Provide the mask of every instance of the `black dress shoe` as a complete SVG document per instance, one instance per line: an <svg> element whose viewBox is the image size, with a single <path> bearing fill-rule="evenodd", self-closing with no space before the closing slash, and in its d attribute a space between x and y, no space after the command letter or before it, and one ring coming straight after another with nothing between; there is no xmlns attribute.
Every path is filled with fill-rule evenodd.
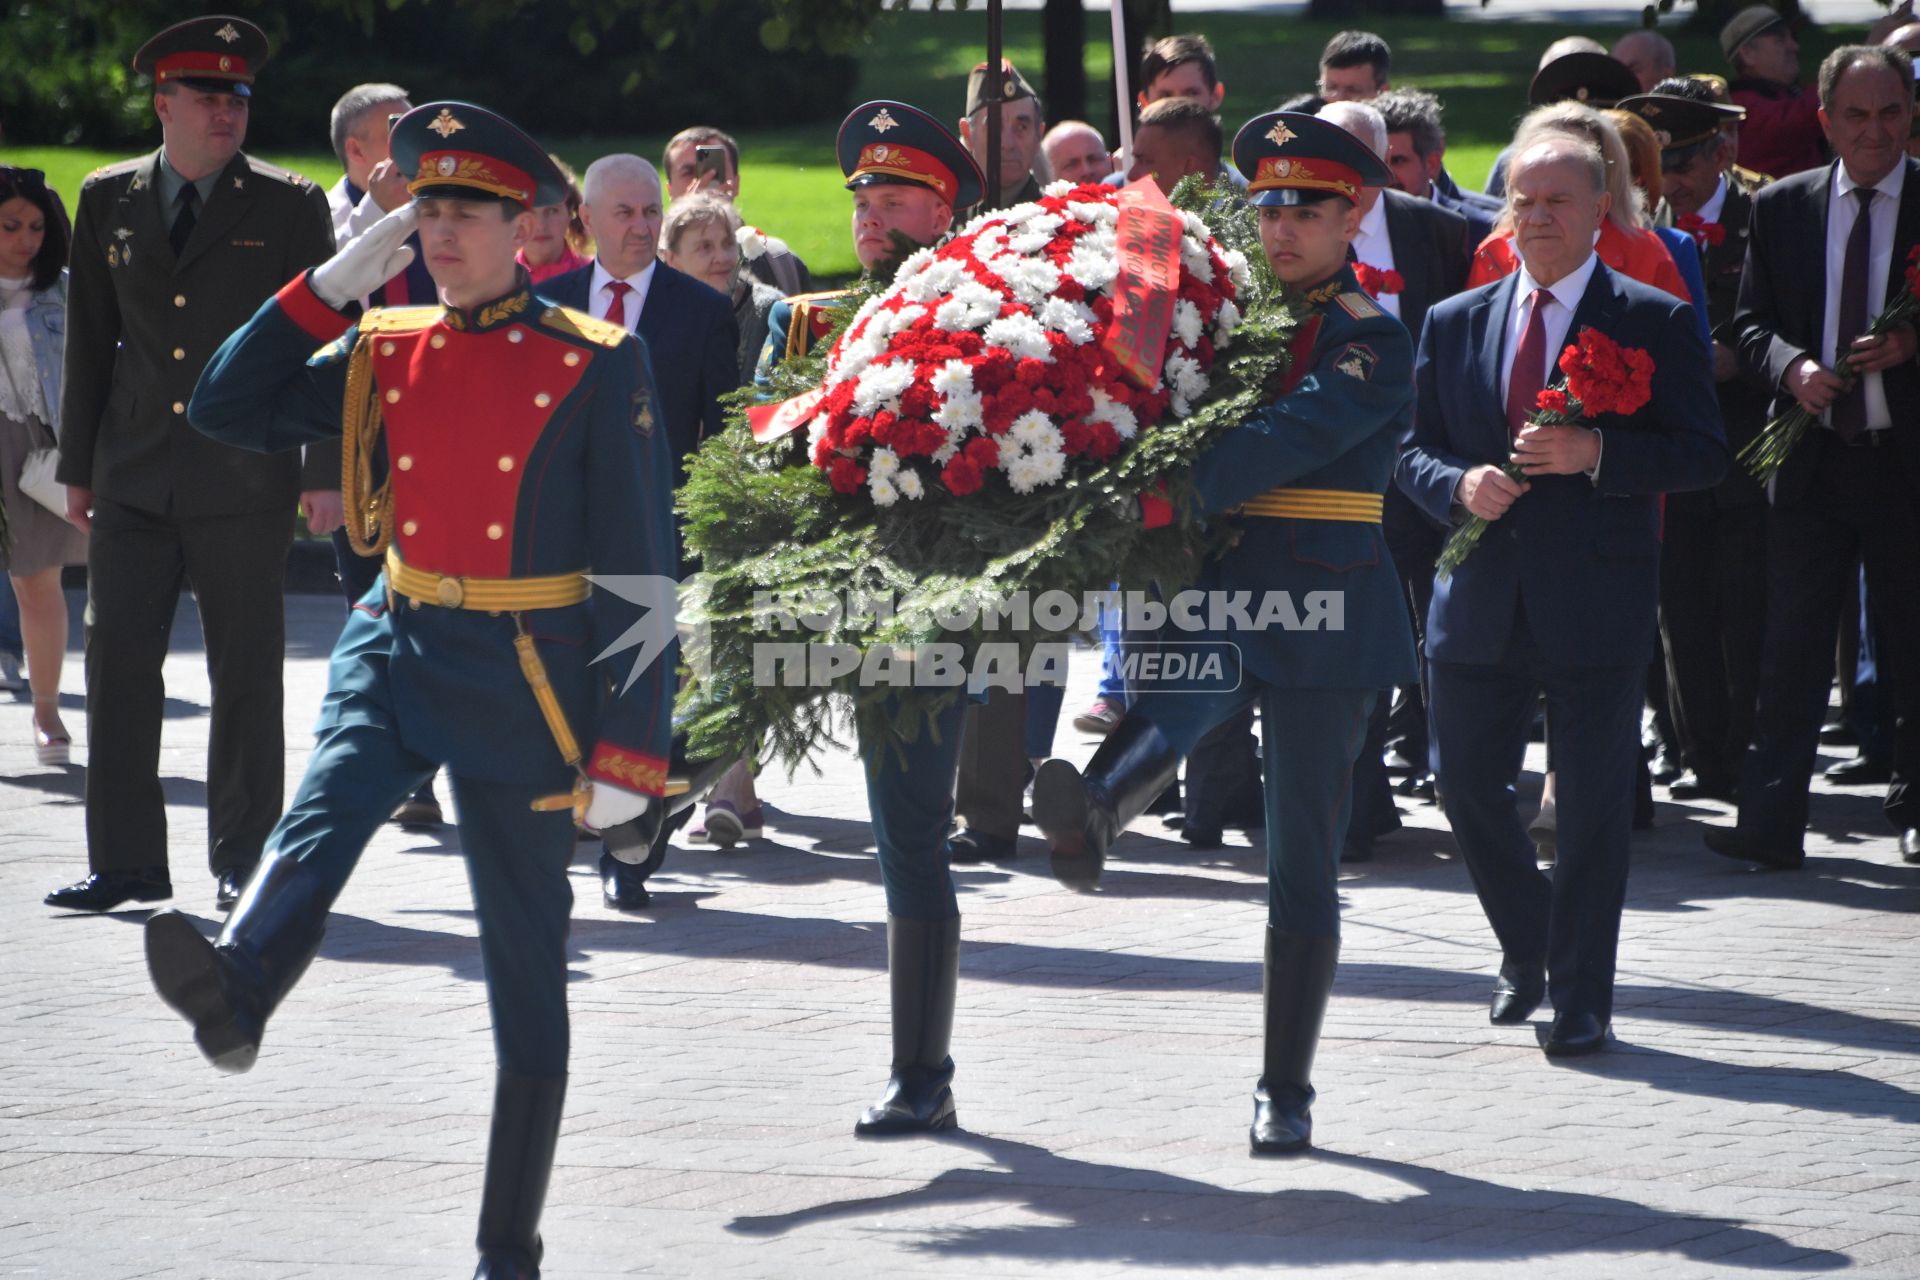
<svg viewBox="0 0 1920 1280"><path fill-rule="evenodd" d="M1702 837L1708 849L1730 859L1753 862L1776 869L1789 870L1802 868L1805 859L1803 850L1771 849L1751 844L1744 839L1736 828L1707 828Z"/></svg>
<svg viewBox="0 0 1920 1280"><path fill-rule="evenodd" d="M43 900L46 905L67 909L96 912L109 912L127 902L151 902L171 897L172 890L167 870L161 867L131 872L92 873L83 880L48 893Z"/></svg>
<svg viewBox="0 0 1920 1280"><path fill-rule="evenodd" d="M1495 982L1489 1009L1489 1022L1496 1025L1512 1025L1526 1022L1538 1008L1546 994L1546 971L1544 962L1504 960Z"/></svg>
<svg viewBox="0 0 1920 1280"><path fill-rule="evenodd" d="M1670 784L1668 788L1670 800L1713 800L1732 804L1736 797L1735 785L1732 780L1713 777L1704 777L1696 773L1684 775Z"/></svg>
<svg viewBox="0 0 1920 1280"><path fill-rule="evenodd" d="M1395 788L1397 793L1404 796L1432 801L1435 797L1435 785L1433 775L1422 768L1408 774Z"/></svg>
<svg viewBox="0 0 1920 1280"><path fill-rule="evenodd" d="M949 861L953 864L962 865L1009 861L1017 858L1017 837L998 836L969 828L953 833L946 842Z"/></svg>
<svg viewBox="0 0 1920 1280"><path fill-rule="evenodd" d="M1823 771L1823 777L1828 781L1839 785L1852 786L1884 785L1892 779L1891 763L1862 755L1836 764Z"/></svg>
<svg viewBox="0 0 1920 1280"><path fill-rule="evenodd" d="M1183 841L1191 848L1197 851L1209 851L1224 848L1224 833L1221 827L1202 826L1189 822L1182 826L1180 834Z"/></svg>
<svg viewBox="0 0 1920 1280"><path fill-rule="evenodd" d="M643 909L650 905L650 894L644 884L645 873L642 868L602 855L600 867L605 905L615 910L628 911Z"/></svg>
<svg viewBox="0 0 1920 1280"><path fill-rule="evenodd" d="M1685 770L1675 757L1662 748L1652 759L1649 768L1652 782L1664 785L1672 782L1680 777Z"/></svg>
<svg viewBox="0 0 1920 1280"><path fill-rule="evenodd" d="M1548 1032L1541 1042L1542 1051L1549 1057L1566 1057L1579 1056L1600 1052L1607 1048L1609 1036L1609 1024L1588 1013L1565 1013L1555 1017Z"/></svg>
<svg viewBox="0 0 1920 1280"><path fill-rule="evenodd" d="M251 873L253 868L228 868L216 873L216 908L221 911L228 911L236 905Z"/></svg>
<svg viewBox="0 0 1920 1280"><path fill-rule="evenodd" d="M1899 845L1903 861L1912 864L1920 864L1920 828L1908 828L1901 833Z"/></svg>
<svg viewBox="0 0 1920 1280"><path fill-rule="evenodd" d="M1852 727L1843 720L1822 727L1819 733L1819 742L1831 745L1858 745L1858 738Z"/></svg>

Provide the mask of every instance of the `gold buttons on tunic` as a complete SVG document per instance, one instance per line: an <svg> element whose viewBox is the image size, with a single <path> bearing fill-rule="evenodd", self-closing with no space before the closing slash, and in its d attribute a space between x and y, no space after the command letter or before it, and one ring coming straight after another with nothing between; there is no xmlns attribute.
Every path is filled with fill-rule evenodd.
<svg viewBox="0 0 1920 1280"><path fill-rule="evenodd" d="M488 526L486 532L489 539L494 540L500 540L504 535L504 530L502 525L495 523Z"/></svg>
<svg viewBox="0 0 1920 1280"><path fill-rule="evenodd" d="M542 392L535 395L534 402L537 407L544 408L548 407L551 403L551 397L548 393Z"/></svg>
<svg viewBox="0 0 1920 1280"><path fill-rule="evenodd" d="M410 471L414 464L414 458L410 455L401 455L397 460L396 464L401 471Z"/></svg>
<svg viewBox="0 0 1920 1280"><path fill-rule="evenodd" d="M188 304L185 295L176 295L173 301L176 308L183 308Z"/></svg>
<svg viewBox="0 0 1920 1280"><path fill-rule="evenodd" d="M177 361L185 360L186 354L184 348L175 348L173 352L173 358Z"/></svg>
<svg viewBox="0 0 1920 1280"><path fill-rule="evenodd" d="M510 472L514 469L515 461L511 456L502 456L498 461L498 467L503 472Z"/></svg>
<svg viewBox="0 0 1920 1280"><path fill-rule="evenodd" d="M412 536L417 532L418 526L417 521L409 520L403 523L402 528L402 532L408 536Z"/></svg>
<svg viewBox="0 0 1920 1280"><path fill-rule="evenodd" d="M446 336L441 333L433 333L429 339L430 346L436 349L443 348L446 344Z"/></svg>
<svg viewBox="0 0 1920 1280"><path fill-rule="evenodd" d="M518 343L524 340L524 332L520 329L516 327L509 330L507 335L509 342Z"/></svg>
<svg viewBox="0 0 1920 1280"><path fill-rule="evenodd" d="M569 367L577 366L580 362L581 358L578 352L567 352L564 357L564 363Z"/></svg>
<svg viewBox="0 0 1920 1280"><path fill-rule="evenodd" d="M401 397L401 393L398 388L386 390L385 398L388 403L396 403Z"/></svg>
<svg viewBox="0 0 1920 1280"><path fill-rule="evenodd" d="M385 341L380 344L379 350L381 355L386 356L390 356L394 354L396 350L395 344L390 341Z"/></svg>
<svg viewBox="0 0 1920 1280"><path fill-rule="evenodd" d="M183 402L175 401L172 406L173 413L177 415L184 414L186 406Z"/></svg>

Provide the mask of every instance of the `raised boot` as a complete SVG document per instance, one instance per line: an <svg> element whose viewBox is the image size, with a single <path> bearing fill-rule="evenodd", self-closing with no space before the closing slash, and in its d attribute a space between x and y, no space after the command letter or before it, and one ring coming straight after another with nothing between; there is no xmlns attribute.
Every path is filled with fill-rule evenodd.
<svg viewBox="0 0 1920 1280"><path fill-rule="evenodd" d="M1031 809L1034 821L1049 841L1053 874L1061 884L1083 891L1092 888L1100 878L1108 848L1129 823L1142 814L1176 778L1179 758L1161 730L1152 722L1130 712L1103 741L1083 774L1063 759L1049 759L1036 772Z"/></svg>
<svg viewBox="0 0 1920 1280"><path fill-rule="evenodd" d="M309 965L319 947L332 897L317 874L295 859L270 852L254 871L216 941L208 943L190 918L173 909L154 913L145 924L145 949L151 980L163 1000L192 1024L199 1049L219 1070L245 1072L255 1063L267 1019Z"/></svg>
<svg viewBox="0 0 1920 1280"><path fill-rule="evenodd" d="M1311 1084L1311 1071L1337 964L1339 941L1338 937L1311 937L1280 932L1268 925L1263 995L1265 1025L1263 1074L1257 1085L1250 1143L1253 1155L1292 1153L1310 1147L1312 1127L1310 1108L1316 1094Z"/></svg>
<svg viewBox="0 0 1920 1280"><path fill-rule="evenodd" d="M563 1111L567 1076L532 1076L500 1071L496 1077L496 1088L477 1240L480 1257L474 1280L537 1280L543 1248L537 1229L549 1183Z"/></svg>
<svg viewBox="0 0 1920 1280"><path fill-rule="evenodd" d="M888 959L891 1000L893 1054L890 1079L879 1103L865 1110L854 1131L861 1136L880 1136L941 1131L957 1126L956 1108L950 1086L955 1067L949 1053L956 1000L960 919L956 917L932 922L888 916Z"/></svg>

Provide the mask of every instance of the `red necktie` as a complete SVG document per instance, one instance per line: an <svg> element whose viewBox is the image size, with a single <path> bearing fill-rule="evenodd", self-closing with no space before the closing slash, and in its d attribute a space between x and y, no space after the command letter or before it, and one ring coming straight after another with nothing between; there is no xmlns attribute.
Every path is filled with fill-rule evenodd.
<svg viewBox="0 0 1920 1280"><path fill-rule="evenodd" d="M632 291L632 286L624 281L614 280L604 286L613 295L603 318L609 323L625 327L626 322L625 295Z"/></svg>
<svg viewBox="0 0 1920 1280"><path fill-rule="evenodd" d="M1546 383L1546 343L1543 313L1545 306L1553 304L1553 296L1546 288L1536 288L1531 296L1529 317L1516 351L1510 373L1506 406L1510 435L1516 437L1525 426L1535 409L1538 396Z"/></svg>

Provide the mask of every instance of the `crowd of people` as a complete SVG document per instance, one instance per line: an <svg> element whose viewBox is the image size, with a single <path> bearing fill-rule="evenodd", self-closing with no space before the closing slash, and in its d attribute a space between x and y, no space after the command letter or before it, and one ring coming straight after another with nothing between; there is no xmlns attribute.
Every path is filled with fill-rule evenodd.
<svg viewBox="0 0 1920 1280"><path fill-rule="evenodd" d="M1450 174L1440 97L1394 79L1392 49L1376 34L1343 31L1321 53L1318 84L1235 130L1213 49L1199 34L1164 38L1143 53L1130 145L1118 150L1089 122L1055 120L1012 64L975 66L952 124L905 102L856 107L836 139L862 273L890 271L898 236L932 246L975 213L1036 199L1051 184L1207 183L1211 200L1253 206L1269 266L1309 315L1274 403L1194 463L1195 518L1245 521L1244 536L1200 575L1218 589L1345 592L1347 634L1240 636L1244 676L1226 696L1176 696L1129 681L1127 654L1161 639L1108 616L1099 695L1071 723L1103 741L1084 771L1051 757L1064 689L1042 683L951 707L898 767L861 741L888 908L895 1053L887 1092L858 1127L871 1134L950 1128L959 925L949 866L1017 858L1023 822L1038 825L1062 882L1087 888L1130 821L1156 811L1194 848L1218 848L1228 827L1264 829L1270 872L1264 1060L1250 1142L1262 1154L1310 1142L1311 1068L1338 955L1337 870L1401 824L1400 803L1442 805L1501 950L1489 1019L1519 1024L1550 1000L1549 1055L1605 1049L1631 829L1651 825L1654 792L1737 805L1736 825L1707 828L1709 851L1774 869L1801 867L1818 744L1857 743L1831 779L1880 786L1901 857L1920 864L1920 661L1920 349L1911 323L1881 324L1920 245L1911 24L1833 52L1806 87L1790 22L1755 5L1721 31L1726 68L1683 71L1657 31L1549 44L1484 192ZM175 911L148 921L148 967L216 1066L250 1067L269 1016L316 953L329 907L379 822L442 823L435 773L447 769L475 893L500 1069L480 1238L482 1277L537 1274L537 1222L566 1089L565 872L577 832L606 832L599 873L609 907L646 905L647 848L694 810L667 801L678 768L664 668L609 694L587 668L637 617L581 574L689 575L669 514L690 453L726 427L722 398L808 352L832 330L838 300L777 235L741 220L741 145L709 125L676 133L658 160L610 153L576 173L499 115L379 83L347 90L329 121L341 177L327 190L241 150L267 38L245 20L214 15L157 34L132 64L154 83L160 147L89 177L72 218L39 172L0 164L0 484L15 612L0 621L0 681L30 686L37 760L69 763L58 698L67 624L61 569L88 565L86 876L46 902L94 913L174 896L159 770L163 664L181 586L195 591L212 685L207 856L225 926L211 944ZM306 781L283 814L282 586L296 512L332 542L348 612ZM1647 357L1647 396L1567 421L1537 416L1590 339ZM749 764L726 766L687 838L725 848L765 832ZM1814 423L1765 485L1734 457L1796 407ZM1515 789L1529 733L1545 737L1548 770L1539 811L1522 814ZM1443 566L1450 534L1484 527L1472 557Z"/></svg>

